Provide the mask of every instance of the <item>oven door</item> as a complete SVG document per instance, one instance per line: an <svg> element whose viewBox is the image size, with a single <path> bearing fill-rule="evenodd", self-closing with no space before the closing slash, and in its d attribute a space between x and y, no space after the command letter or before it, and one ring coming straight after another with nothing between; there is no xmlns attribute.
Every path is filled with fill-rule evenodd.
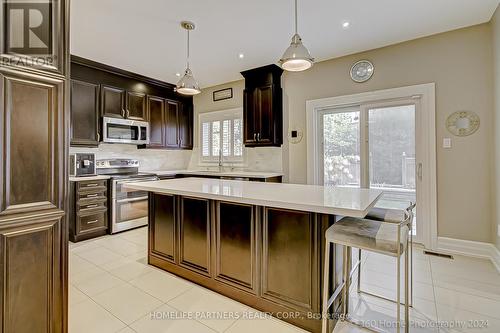
<svg viewBox="0 0 500 333"><path fill-rule="evenodd" d="M144 191L129 189L123 187L124 184L132 182L157 180L157 177L135 179L129 178L126 180L117 180L113 181L112 198L112 214L111 233L122 231L148 224L148 192Z"/></svg>

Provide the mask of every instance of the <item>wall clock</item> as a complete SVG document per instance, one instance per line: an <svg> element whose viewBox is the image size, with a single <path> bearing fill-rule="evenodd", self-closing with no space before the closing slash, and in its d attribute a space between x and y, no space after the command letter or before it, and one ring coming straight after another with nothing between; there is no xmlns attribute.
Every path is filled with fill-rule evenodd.
<svg viewBox="0 0 500 333"><path fill-rule="evenodd" d="M350 70L350 75L352 80L358 83L366 82L368 80L372 77L374 70L374 66L370 61L366 60L361 60L353 64Z"/></svg>
<svg viewBox="0 0 500 333"><path fill-rule="evenodd" d="M480 125L480 119L478 115L473 112L467 111L458 111L453 113L447 118L446 123L447 130L451 133L456 136L467 136L472 134L476 132Z"/></svg>

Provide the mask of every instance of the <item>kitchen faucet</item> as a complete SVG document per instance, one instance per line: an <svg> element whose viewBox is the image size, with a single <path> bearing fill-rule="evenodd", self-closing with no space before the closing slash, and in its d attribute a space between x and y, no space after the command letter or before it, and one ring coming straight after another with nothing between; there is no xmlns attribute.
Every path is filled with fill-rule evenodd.
<svg viewBox="0 0 500 333"><path fill-rule="evenodd" d="M221 171L223 166L223 158L222 149L219 149L219 159L218 161L219 171Z"/></svg>

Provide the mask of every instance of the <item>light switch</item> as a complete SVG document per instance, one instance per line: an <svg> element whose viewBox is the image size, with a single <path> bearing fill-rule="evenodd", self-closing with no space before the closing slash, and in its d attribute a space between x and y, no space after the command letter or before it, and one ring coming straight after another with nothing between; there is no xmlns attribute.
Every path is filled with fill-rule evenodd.
<svg viewBox="0 0 500 333"><path fill-rule="evenodd" d="M443 148L448 149L452 147L452 145L451 138L443 138Z"/></svg>

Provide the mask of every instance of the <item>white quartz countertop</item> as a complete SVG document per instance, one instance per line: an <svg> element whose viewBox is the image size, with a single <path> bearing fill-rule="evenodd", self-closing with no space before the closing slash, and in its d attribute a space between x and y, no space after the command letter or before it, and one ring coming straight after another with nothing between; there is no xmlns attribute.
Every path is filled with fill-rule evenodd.
<svg viewBox="0 0 500 333"><path fill-rule="evenodd" d="M151 171L149 170L144 172L152 173L156 174L160 176L181 174L179 175L190 175L211 176L230 177L253 178L268 178L282 176L284 174L275 172L253 171L225 171L203 170L153 170Z"/></svg>
<svg viewBox="0 0 500 333"><path fill-rule="evenodd" d="M155 181L123 184L127 188L143 190L161 194L172 194L247 204L328 214L357 217L364 217L375 204L382 194L382 190L352 188L328 187L312 185L254 182L200 178L183 178Z"/></svg>
<svg viewBox="0 0 500 333"><path fill-rule="evenodd" d="M111 179L110 178L110 176L100 175L96 175L98 176L91 176L73 177L69 177L69 180L74 182L83 181L103 180Z"/></svg>

